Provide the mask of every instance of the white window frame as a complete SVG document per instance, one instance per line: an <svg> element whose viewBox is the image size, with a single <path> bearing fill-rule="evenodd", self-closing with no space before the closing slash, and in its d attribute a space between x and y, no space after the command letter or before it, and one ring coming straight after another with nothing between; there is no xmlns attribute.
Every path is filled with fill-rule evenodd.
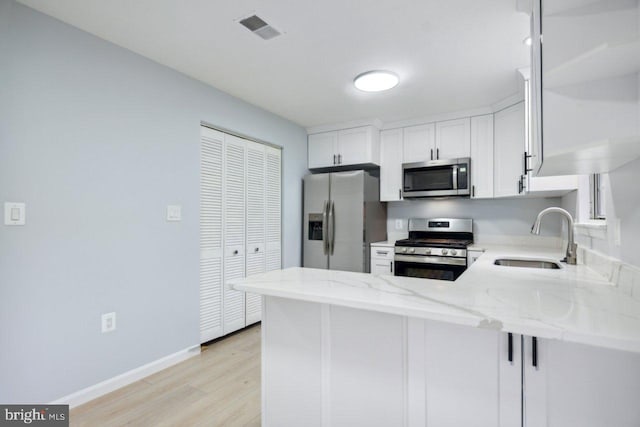
<svg viewBox="0 0 640 427"><path fill-rule="evenodd" d="M600 174L592 174L590 177L590 219L595 220L606 221L606 209L605 205L607 196L603 189L603 182L607 179Z"/></svg>

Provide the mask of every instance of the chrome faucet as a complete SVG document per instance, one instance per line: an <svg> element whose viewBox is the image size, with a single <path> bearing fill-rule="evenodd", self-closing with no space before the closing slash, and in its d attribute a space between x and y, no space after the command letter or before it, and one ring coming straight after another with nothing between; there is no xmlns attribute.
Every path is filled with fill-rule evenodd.
<svg viewBox="0 0 640 427"><path fill-rule="evenodd" d="M574 222L570 213L564 209L557 207L550 207L541 211L538 215L531 229L531 233L538 235L540 234L541 220L546 214L555 212L563 215L566 217L568 225L568 244L566 252L566 258L562 260L568 264L573 265L577 264L577 245L574 240Z"/></svg>

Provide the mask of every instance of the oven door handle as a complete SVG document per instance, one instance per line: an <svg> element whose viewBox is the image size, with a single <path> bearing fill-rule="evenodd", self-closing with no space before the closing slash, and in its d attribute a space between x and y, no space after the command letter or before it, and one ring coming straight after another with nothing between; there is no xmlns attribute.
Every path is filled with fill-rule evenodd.
<svg viewBox="0 0 640 427"><path fill-rule="evenodd" d="M396 254L394 257L394 262L400 262L415 263L424 264L443 265L447 265L466 266L467 262L466 258L447 257L429 256L424 256L402 255ZM397 271L397 265L396 268Z"/></svg>

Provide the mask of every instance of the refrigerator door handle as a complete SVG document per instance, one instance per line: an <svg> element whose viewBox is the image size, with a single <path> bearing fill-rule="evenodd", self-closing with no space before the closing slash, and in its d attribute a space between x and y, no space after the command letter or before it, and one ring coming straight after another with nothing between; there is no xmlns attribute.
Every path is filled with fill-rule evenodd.
<svg viewBox="0 0 640 427"><path fill-rule="evenodd" d="M323 251L324 255L328 255L328 244L329 246L327 229L328 225L328 210L329 206L328 201L325 200L324 202L322 214L322 233Z"/></svg>
<svg viewBox="0 0 640 427"><path fill-rule="evenodd" d="M335 206L333 201L331 201L330 204L328 217L329 221L329 255L333 255L335 243Z"/></svg>

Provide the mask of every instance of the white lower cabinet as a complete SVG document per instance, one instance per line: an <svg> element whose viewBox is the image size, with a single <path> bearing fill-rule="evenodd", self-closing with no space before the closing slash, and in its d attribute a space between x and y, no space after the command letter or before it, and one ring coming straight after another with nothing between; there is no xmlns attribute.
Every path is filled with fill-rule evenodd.
<svg viewBox="0 0 640 427"><path fill-rule="evenodd" d="M371 244L370 270L371 274L384 275L394 275L394 245Z"/></svg>
<svg viewBox="0 0 640 427"><path fill-rule="evenodd" d="M468 267L472 265L484 252L484 250L483 249L473 250L469 250L468 248L467 253L467 265Z"/></svg>
<svg viewBox="0 0 640 427"><path fill-rule="evenodd" d="M537 351L533 351L533 337L524 337L524 418L526 427L560 427L569 426L592 427L612 426L619 427L640 427L640 354L601 348L587 345L536 338ZM537 352L537 357L534 362L534 356Z"/></svg>
<svg viewBox="0 0 640 427"><path fill-rule="evenodd" d="M640 354L606 349L554 340L537 339L536 353L532 347L532 337L501 331L501 322L481 321L481 327L466 326L338 306L266 296L263 329L263 426L329 425L333 426L486 427L638 427L640 421Z"/></svg>
<svg viewBox="0 0 640 427"><path fill-rule="evenodd" d="M409 379L416 376L425 380L419 387L409 387L409 402L415 402L410 408L409 418L411 426L455 427L460 426L491 427L514 427L520 425L520 391L519 384L521 375L519 350L512 335L511 362L509 358L509 335L490 329L480 329L438 322L409 319L409 345L414 342L414 348L410 348L408 370Z"/></svg>

